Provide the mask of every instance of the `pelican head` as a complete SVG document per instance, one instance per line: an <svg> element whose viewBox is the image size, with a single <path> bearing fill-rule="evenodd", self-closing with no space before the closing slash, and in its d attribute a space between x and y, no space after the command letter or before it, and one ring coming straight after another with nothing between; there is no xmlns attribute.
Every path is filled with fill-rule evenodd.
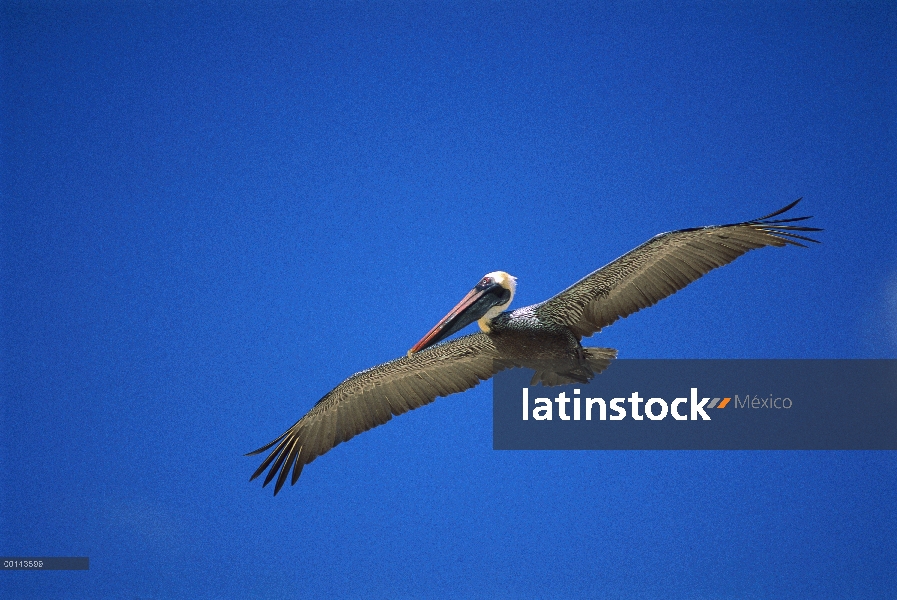
<svg viewBox="0 0 897 600"><path fill-rule="evenodd" d="M476 320L481 330L487 334L490 330L491 320L506 309L512 301L516 288L516 278L503 271L496 271L485 275L473 289L408 352L408 356L435 344L462 329Z"/></svg>

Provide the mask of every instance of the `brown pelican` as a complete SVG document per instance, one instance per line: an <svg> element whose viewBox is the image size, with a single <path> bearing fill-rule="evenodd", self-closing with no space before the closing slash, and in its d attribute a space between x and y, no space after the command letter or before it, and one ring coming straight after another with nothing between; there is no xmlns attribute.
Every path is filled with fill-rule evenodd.
<svg viewBox="0 0 897 600"><path fill-rule="evenodd" d="M472 388L505 368L516 366L534 368L533 384L555 385L587 381L606 368L617 352L610 348L583 348L580 340L641 309L651 306L716 268L724 265L751 250L767 246L805 245L796 240L819 242L794 232L820 231L820 229L789 224L811 218L803 217L771 220L794 207L800 200L759 219L734 224L686 229L659 234L544 302L506 312L515 294L516 279L502 270L487 274L445 317L402 357L352 375L317 402L307 414L272 442L248 454L255 455L275 447L249 480L254 479L270 467L264 486L277 476L274 494L279 492L292 468L291 485L296 482L304 466L342 442L433 400ZM481 332L440 343L476 320Z"/></svg>

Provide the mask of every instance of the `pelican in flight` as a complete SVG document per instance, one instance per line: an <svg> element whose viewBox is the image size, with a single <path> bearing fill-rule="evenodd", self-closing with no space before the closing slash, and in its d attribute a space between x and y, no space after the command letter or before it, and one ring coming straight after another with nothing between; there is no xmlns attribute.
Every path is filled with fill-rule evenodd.
<svg viewBox="0 0 897 600"><path fill-rule="evenodd" d="M801 199L764 217L740 223L687 229L659 234L544 302L511 311L507 310L515 294L516 279L501 270L487 274L442 320L408 351L407 355L352 375L319 400L303 417L279 437L249 455L273 449L249 480L253 480L268 469L265 486L276 477L274 495L280 491L292 469L291 484L295 484L304 466L342 442L406 412L446 396L470 389L504 369L517 366L535 369L533 384L557 385L589 381L615 358L617 350L582 346L579 340L672 294L716 268L727 264L749 251L767 246L804 246L800 241L819 242L796 233L822 230L793 224L811 217L772 219L792 209ZM476 320L481 332L442 342Z"/></svg>

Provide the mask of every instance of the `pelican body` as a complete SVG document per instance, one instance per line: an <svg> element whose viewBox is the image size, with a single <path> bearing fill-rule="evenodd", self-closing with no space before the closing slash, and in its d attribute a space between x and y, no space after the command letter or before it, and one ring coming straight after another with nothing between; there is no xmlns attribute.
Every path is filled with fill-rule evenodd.
<svg viewBox="0 0 897 600"><path fill-rule="evenodd" d="M516 279L502 270L489 273L404 356L353 375L324 396L307 414L279 437L250 455L273 449L252 476L251 481L268 469L264 486L276 477L275 496L280 491L292 469L291 485L297 481L303 467L338 444L436 398L464 391L506 368L523 367L534 369L532 383L550 386L587 382L606 368L617 355L614 349L582 346L581 339L672 294L713 269L729 263L746 252L766 246L804 246L799 240L819 243L795 232L817 231L821 229L790 224L810 217L771 220L797 205L798 200L780 210L755 220L734 224L687 229L660 234L589 275L545 302L507 311L516 291ZM481 332L452 339L446 339L476 321Z"/></svg>

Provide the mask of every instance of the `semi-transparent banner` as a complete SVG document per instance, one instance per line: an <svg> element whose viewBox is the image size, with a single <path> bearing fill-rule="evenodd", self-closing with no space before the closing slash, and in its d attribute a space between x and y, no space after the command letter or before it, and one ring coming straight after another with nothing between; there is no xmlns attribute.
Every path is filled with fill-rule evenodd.
<svg viewBox="0 0 897 600"><path fill-rule="evenodd" d="M751 450L897 450L897 360L699 360L619 359L589 382L552 387L531 384L534 370L514 369L497 374L494 381L494 449L532 449Z"/></svg>

